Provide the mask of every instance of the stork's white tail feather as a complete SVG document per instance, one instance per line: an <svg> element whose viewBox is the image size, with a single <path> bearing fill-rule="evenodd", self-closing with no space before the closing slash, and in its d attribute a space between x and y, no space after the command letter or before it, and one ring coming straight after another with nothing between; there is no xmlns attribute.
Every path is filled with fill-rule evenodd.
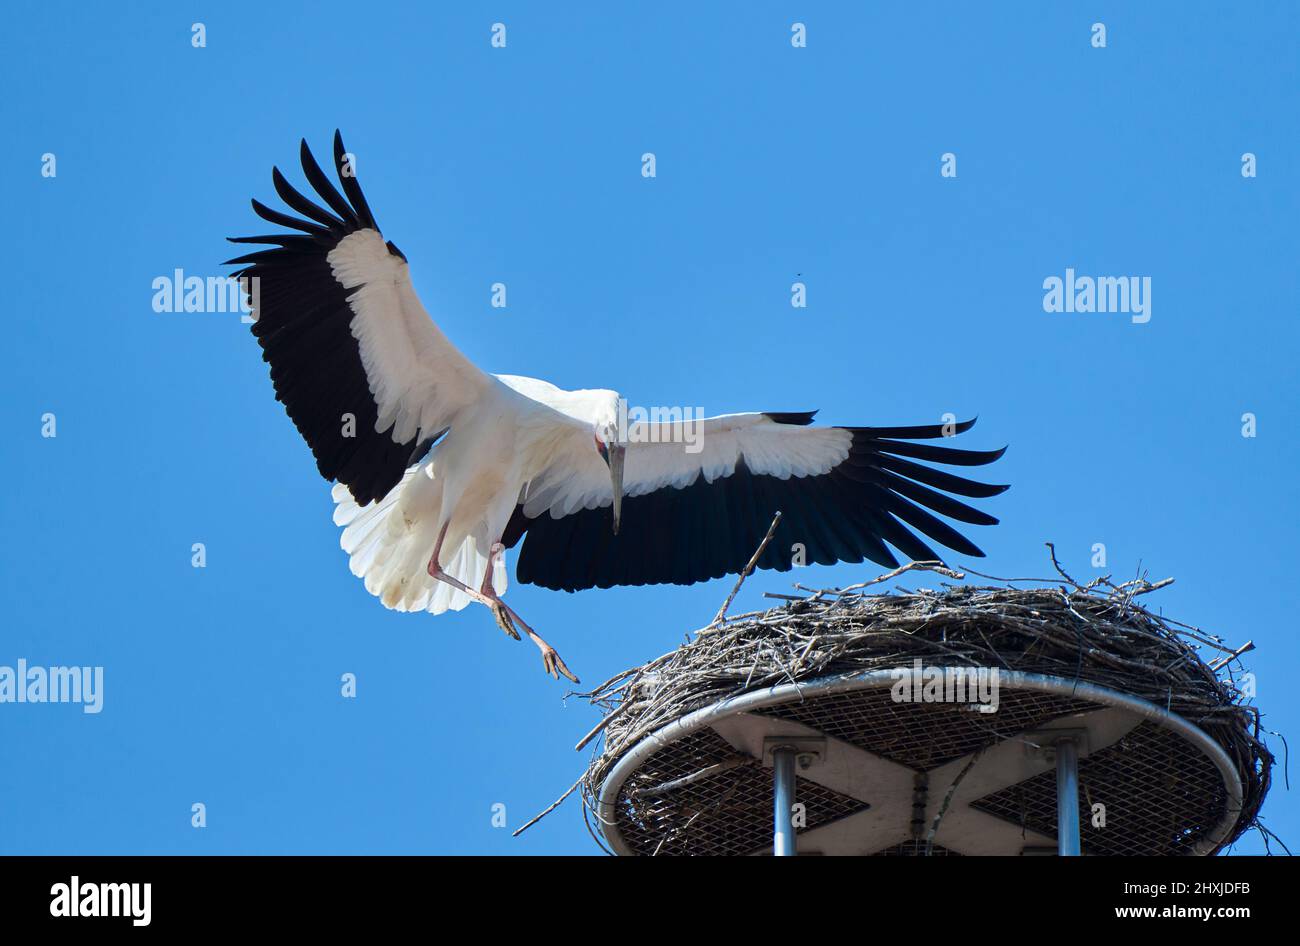
<svg viewBox="0 0 1300 946"><path fill-rule="evenodd" d="M408 469L401 482L381 500L363 507L356 504L346 486L337 483L331 492L336 505L334 523L344 527L339 544L350 557L350 569L387 608L402 611L426 611L436 614L464 608L473 601L468 594L428 575L427 568L441 520L441 487L427 477L427 470ZM481 587L488 563L488 537L469 535L449 557L444 551L444 572L472 588ZM493 587L499 596L508 586L503 562L493 572Z"/></svg>

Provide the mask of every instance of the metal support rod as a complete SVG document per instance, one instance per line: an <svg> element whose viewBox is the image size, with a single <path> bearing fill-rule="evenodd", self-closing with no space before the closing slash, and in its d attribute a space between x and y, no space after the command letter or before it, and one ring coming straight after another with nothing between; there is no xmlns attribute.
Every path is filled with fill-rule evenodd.
<svg viewBox="0 0 1300 946"><path fill-rule="evenodd" d="M796 853L792 814L794 802L796 753L794 748L778 748L773 751L774 791L774 833L773 852L774 856L794 856Z"/></svg>
<svg viewBox="0 0 1300 946"><path fill-rule="evenodd" d="M1072 738L1064 738L1055 744L1056 762L1057 812L1058 856L1081 856L1078 790L1078 757L1076 741Z"/></svg>

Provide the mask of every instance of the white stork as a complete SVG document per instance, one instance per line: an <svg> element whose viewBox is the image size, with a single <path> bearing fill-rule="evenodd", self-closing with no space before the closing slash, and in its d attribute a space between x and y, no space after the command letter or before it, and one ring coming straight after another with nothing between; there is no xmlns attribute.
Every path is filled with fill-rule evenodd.
<svg viewBox="0 0 1300 946"><path fill-rule="evenodd" d="M894 567L890 545L912 560L941 559L912 529L962 554L982 556L980 549L926 509L961 522L989 526L998 520L946 494L988 498L1007 489L936 470L916 460L968 467L991 463L1006 450L972 451L912 442L965 431L974 423L904 427L811 427L812 413L744 413L704 419L689 433L678 425L620 425L619 395L610 389L567 391L533 378L486 374L466 358L433 323L414 291L406 257L382 236L354 175L345 171L343 142L336 131L333 153L343 194L333 186L302 141L302 170L327 210L305 197L274 168L273 187L300 218L251 202L260 218L298 232L235 238L231 242L273 246L228 262L242 267L233 275L257 280L253 329L268 364L277 397L312 450L322 477L334 482L335 515L352 570L388 609L439 613L477 601L491 608L502 628L518 639L515 623L539 646L547 673L577 680L554 650L501 599L507 579L498 554L523 539L516 570L519 581L559 590L661 583L688 584L742 571L778 509L785 515L757 567L788 571L800 546L806 563L872 562Z"/></svg>

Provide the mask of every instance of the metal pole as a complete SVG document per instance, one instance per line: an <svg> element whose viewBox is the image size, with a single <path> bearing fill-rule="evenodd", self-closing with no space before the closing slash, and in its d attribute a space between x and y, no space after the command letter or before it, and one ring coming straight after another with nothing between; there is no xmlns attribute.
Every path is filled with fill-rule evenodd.
<svg viewBox="0 0 1300 946"><path fill-rule="evenodd" d="M1076 741L1070 737L1056 742L1057 814L1058 856L1081 856L1078 793L1078 758Z"/></svg>
<svg viewBox="0 0 1300 946"><path fill-rule="evenodd" d="M773 852L774 856L794 856L796 852L794 831L792 821L792 812L795 790L795 768L796 754L794 748L777 748L773 752L774 786L774 837Z"/></svg>

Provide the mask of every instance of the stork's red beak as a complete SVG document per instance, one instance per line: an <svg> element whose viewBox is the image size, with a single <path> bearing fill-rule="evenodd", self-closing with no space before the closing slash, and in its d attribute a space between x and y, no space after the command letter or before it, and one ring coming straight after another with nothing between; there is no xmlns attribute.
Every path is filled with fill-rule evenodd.
<svg viewBox="0 0 1300 946"><path fill-rule="evenodd" d="M623 492L623 483L626 446L621 444L609 444L605 458L611 474L611 479L613 502L612 508L613 520L612 528L615 535L619 533Z"/></svg>

